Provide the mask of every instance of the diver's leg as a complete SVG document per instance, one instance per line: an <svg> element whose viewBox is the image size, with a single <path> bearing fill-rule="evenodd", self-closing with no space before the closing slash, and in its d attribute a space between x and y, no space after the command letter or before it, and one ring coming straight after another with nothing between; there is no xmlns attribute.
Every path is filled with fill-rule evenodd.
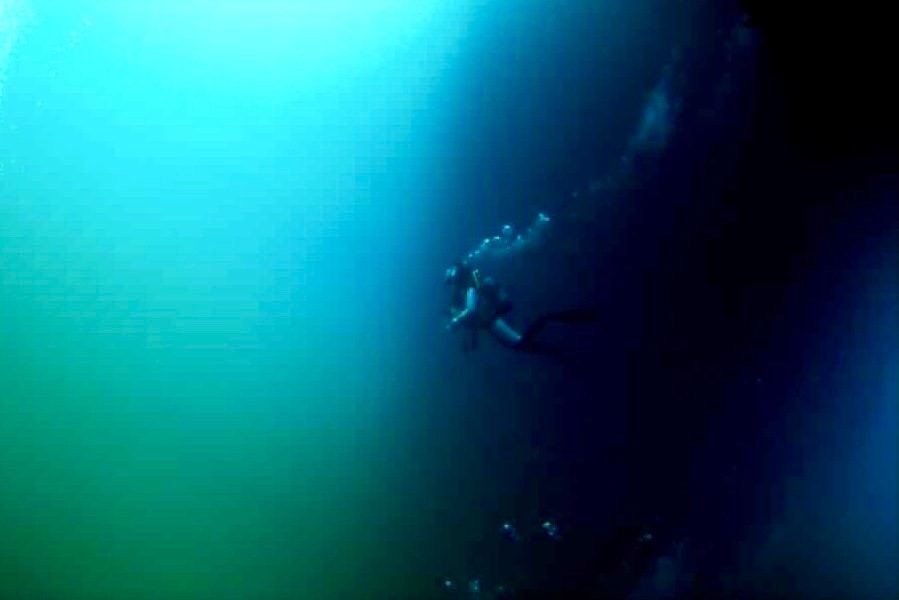
<svg viewBox="0 0 899 600"><path fill-rule="evenodd" d="M530 341L526 343L523 337L501 318L497 318L493 322L490 329L491 333L501 344L514 351L557 358L564 358L559 350L543 346L535 340Z"/></svg>
<svg viewBox="0 0 899 600"><path fill-rule="evenodd" d="M572 324L584 324L596 322L597 318L596 310L592 308L581 308L549 313L540 316L525 330L521 336L521 345L531 345L549 322L558 322Z"/></svg>
<svg viewBox="0 0 899 600"><path fill-rule="evenodd" d="M500 342L507 346L514 348L518 347L521 344L522 336L500 317L495 319L491 324L490 331Z"/></svg>

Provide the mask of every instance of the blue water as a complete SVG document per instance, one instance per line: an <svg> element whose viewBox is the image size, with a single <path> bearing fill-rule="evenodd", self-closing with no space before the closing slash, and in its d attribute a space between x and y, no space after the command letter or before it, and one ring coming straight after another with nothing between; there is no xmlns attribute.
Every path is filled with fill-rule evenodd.
<svg viewBox="0 0 899 600"><path fill-rule="evenodd" d="M755 597L895 597L897 593L897 277L899 221L895 170L876 153L838 152L798 101L773 36L749 23L735 2L454 2L382 0L368 2L0 0L0 531L0 598L558 598L565 592L592 598ZM521 329L544 311L591 305L601 317L588 327L550 326L542 339L566 356L558 361L510 352L484 334L475 352L462 352L462 335L446 332L444 269L462 256L504 284L514 305L509 322Z"/></svg>

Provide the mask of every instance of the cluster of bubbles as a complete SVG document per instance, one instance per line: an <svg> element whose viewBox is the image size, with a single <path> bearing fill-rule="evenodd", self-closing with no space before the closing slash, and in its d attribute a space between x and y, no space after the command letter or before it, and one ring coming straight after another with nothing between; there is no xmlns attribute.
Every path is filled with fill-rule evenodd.
<svg viewBox="0 0 899 600"><path fill-rule="evenodd" d="M684 109L688 76L684 49L675 48L652 89L648 93L634 129L617 161L605 175L590 178L582 188L571 192L566 207L558 216L565 220L569 218L580 220L601 209L601 199L614 197L615 192L637 187L645 173L669 147L678 129ZM735 79L738 67L750 65L756 38L742 20L728 29L723 28L718 31L723 59L722 72L710 98L711 111L721 111L735 92ZM517 255L524 250L538 246L551 220L545 213L540 213L531 225L522 233L517 232L513 225L504 225L499 234L485 239L467 256L468 262Z"/></svg>
<svg viewBox="0 0 899 600"><path fill-rule="evenodd" d="M443 578L439 580L439 585L448 598L470 600L502 600L516 598L513 586L506 583L500 583L490 586L485 586L480 578L474 578L467 581L458 582L451 578ZM499 528L499 533L505 539L514 543L522 543L532 536L541 539L556 542L561 539L559 527L553 520L545 520L528 535L520 531L512 521L504 521Z"/></svg>
<svg viewBox="0 0 899 600"><path fill-rule="evenodd" d="M673 136L683 105L684 74L682 52L675 50L657 83L648 95L637 126L617 164L605 177L591 179L586 190L572 192L570 199L576 204L593 203L596 195L610 188L614 189L628 186L638 174L639 165L660 155L667 147ZM550 216L541 211L524 231L520 231L512 224L503 225L498 234L486 238L464 258L470 264L515 256L540 246L551 223Z"/></svg>
<svg viewBox="0 0 899 600"><path fill-rule="evenodd" d="M498 600L506 598L511 598L509 590L501 584L497 585L491 590L482 590L481 581L478 579L471 579L463 589L458 590L462 598L485 600ZM443 579L442 586L452 597L460 597L457 593L457 585L450 579Z"/></svg>
<svg viewBox="0 0 899 600"><path fill-rule="evenodd" d="M571 192L568 207L561 216L583 216L596 209L597 197L608 191L633 187L646 165L651 163L667 149L677 129L678 121L683 109L686 80L683 51L676 47L664 68L658 81L648 94L635 128L617 162L605 176L591 178L584 189ZM519 231L511 224L503 225L499 233L485 239L466 256L466 261L472 264L477 262L516 256L530 249L539 247L551 222L550 216L541 211L524 231Z"/></svg>
<svg viewBox="0 0 899 600"><path fill-rule="evenodd" d="M547 214L540 212L532 222L524 231L520 231L510 224L503 225L498 235L486 238L466 256L466 262L473 263L481 259L500 258L512 255L516 255L539 245L543 239L551 221Z"/></svg>
<svg viewBox="0 0 899 600"><path fill-rule="evenodd" d="M553 520L545 520L540 524L538 532L541 536L557 542L560 538L560 533L558 525ZM500 530L505 538L515 542L523 541L523 537L511 521L506 521L501 526Z"/></svg>

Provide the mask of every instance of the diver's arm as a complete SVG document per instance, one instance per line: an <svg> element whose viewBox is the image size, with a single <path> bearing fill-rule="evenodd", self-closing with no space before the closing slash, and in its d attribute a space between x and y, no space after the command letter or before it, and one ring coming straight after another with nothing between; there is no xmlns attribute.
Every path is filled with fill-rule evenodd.
<svg viewBox="0 0 899 600"><path fill-rule="evenodd" d="M448 328L452 329L470 320L474 314L477 301L477 295L475 289L472 287L467 289L466 298L466 307L458 313L449 323Z"/></svg>

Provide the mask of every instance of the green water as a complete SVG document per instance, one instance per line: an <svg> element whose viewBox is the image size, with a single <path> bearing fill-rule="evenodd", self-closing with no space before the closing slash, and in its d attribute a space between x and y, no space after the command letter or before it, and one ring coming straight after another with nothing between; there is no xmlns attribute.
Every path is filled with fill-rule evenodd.
<svg viewBox="0 0 899 600"><path fill-rule="evenodd" d="M143 3L0 0L0 415L0 598L381 598L401 590L418 570L415 547L398 545L395 529L413 500L403 482L410 468L399 410L411 397L409 334L385 321L401 307L388 291L414 256L405 251L411 220L429 218L417 194L429 134L417 115L433 107L432 92L460 34L459 22L439 16L429 3L371 2L352 20L353 3L326 4L170 2ZM378 176L403 172L402 184Z"/></svg>

